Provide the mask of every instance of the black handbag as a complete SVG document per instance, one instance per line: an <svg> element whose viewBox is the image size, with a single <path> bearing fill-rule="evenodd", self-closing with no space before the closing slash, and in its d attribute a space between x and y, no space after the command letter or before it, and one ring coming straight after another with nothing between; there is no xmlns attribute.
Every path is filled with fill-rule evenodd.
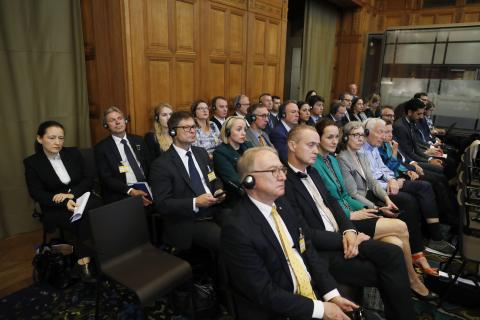
<svg viewBox="0 0 480 320"><path fill-rule="evenodd" d="M47 283L56 288L62 289L67 287L72 283L70 275L73 266L72 255L64 255L53 248L53 247L59 243L52 241L50 243L42 244L37 250L32 262L33 268L33 279L34 283Z"/></svg>

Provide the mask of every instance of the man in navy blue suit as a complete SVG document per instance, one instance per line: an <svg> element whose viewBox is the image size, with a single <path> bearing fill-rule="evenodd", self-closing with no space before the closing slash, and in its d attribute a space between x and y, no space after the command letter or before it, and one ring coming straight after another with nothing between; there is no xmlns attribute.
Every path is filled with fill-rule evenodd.
<svg viewBox="0 0 480 320"><path fill-rule="evenodd" d="M288 155L287 142L287 136L289 131L293 128L297 126L299 117L299 109L296 103L292 100L288 100L281 105L279 109L279 123L275 127L270 133L270 140L278 152L280 160L286 164Z"/></svg>

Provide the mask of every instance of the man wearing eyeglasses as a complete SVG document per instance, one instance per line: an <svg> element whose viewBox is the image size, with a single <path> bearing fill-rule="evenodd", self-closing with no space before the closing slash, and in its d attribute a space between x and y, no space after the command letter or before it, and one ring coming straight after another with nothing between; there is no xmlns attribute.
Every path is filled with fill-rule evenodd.
<svg viewBox="0 0 480 320"><path fill-rule="evenodd" d="M156 211L163 215L164 220L164 239L167 244L181 250L190 248L193 243L199 246L219 251L220 228L216 222L219 218L220 209L217 205L225 199L225 194L222 189L222 183L215 175L206 150L200 147L191 146L196 140L195 121L188 112L174 112L168 122L169 133L173 141L172 146L161 156L152 163L149 180L154 198Z"/></svg>
<svg viewBox="0 0 480 320"><path fill-rule="evenodd" d="M235 97L234 100L233 104L235 109L235 115L239 116L244 117L247 115L247 111L250 105L250 101L248 96L242 94Z"/></svg>
<svg viewBox="0 0 480 320"><path fill-rule="evenodd" d="M255 146L273 146L267 134L264 130L268 127L268 121L269 113L267 107L262 104L255 104L250 106L248 110L247 120L250 124L250 126L247 130L246 135L247 140L251 142Z"/></svg>
<svg viewBox="0 0 480 320"><path fill-rule="evenodd" d="M231 215L226 219L222 229L222 250L228 271L231 276L230 282L236 294L237 319L275 319L291 317L297 319L349 319L345 313L357 308L357 305L341 296L338 291L336 282L329 273L326 261L319 257L302 231L302 226L284 196L285 191L286 169L280 161L274 149L267 147L257 147L246 151L238 163L239 173L244 181L247 195L241 199Z"/></svg>

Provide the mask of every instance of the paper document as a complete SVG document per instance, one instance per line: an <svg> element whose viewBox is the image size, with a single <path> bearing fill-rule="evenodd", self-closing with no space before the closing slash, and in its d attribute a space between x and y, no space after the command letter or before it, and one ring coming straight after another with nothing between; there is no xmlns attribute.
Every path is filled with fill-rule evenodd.
<svg viewBox="0 0 480 320"><path fill-rule="evenodd" d="M70 218L71 222L74 222L81 218L85 209L86 205L88 202L90 196L90 192L87 192L85 193L77 199L76 203L77 205L74 210L74 212Z"/></svg>

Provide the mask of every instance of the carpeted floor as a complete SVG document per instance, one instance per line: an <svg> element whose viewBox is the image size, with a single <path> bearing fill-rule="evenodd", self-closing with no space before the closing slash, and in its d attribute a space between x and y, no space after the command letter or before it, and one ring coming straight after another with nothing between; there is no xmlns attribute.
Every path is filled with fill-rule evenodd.
<svg viewBox="0 0 480 320"><path fill-rule="evenodd" d="M55 289L47 285L33 285L8 296L0 300L0 319L94 319L97 294L97 287L79 282L63 290ZM183 311L180 306L175 311L169 299L165 298L158 301L155 306L146 308L142 310L137 303L136 297L127 289L119 285L103 279L101 283L99 310L98 311L99 319L157 319L188 320L187 316L182 315ZM480 308L474 309L467 309L446 303L442 309L438 310L435 305L415 300L415 308L417 312L417 319L430 320L465 319L471 320L480 318ZM229 315L219 312L214 316L207 316L202 319L230 319Z"/></svg>

